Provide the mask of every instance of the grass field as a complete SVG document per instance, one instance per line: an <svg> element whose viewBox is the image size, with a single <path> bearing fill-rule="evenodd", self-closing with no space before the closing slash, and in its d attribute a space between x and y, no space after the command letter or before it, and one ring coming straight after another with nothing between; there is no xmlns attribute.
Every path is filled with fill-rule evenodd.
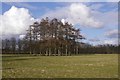
<svg viewBox="0 0 120 80"><path fill-rule="evenodd" d="M41 56L23 55L11 55L5 54L7 55L2 55L2 77L5 78L117 78L118 76L118 55L116 54L98 54L88 55L70 56Z"/></svg>

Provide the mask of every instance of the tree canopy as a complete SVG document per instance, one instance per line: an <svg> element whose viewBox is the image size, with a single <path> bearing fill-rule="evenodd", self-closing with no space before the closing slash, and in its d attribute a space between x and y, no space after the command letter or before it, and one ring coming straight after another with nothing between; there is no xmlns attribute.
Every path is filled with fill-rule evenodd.
<svg viewBox="0 0 120 80"><path fill-rule="evenodd" d="M84 39L84 38L80 33L80 29L76 29L76 28L72 26L74 25L67 23L69 22L65 22L65 24L64 24L59 20L55 18L51 20L46 17L46 19L43 19L39 22L35 22L31 25L30 26L28 30L27 29L27 33L25 39L30 42L29 43L30 53L36 53L36 51L42 53L40 54L49 55L53 55L51 54L58 55L67 55L72 53L76 53L77 54L78 52L76 47L80 45L75 44L82 39ZM77 50L71 50L70 48L76 49Z"/></svg>

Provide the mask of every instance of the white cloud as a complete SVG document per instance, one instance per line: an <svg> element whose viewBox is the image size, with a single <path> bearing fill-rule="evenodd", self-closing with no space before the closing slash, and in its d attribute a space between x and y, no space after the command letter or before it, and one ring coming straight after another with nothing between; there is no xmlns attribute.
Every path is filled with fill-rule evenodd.
<svg viewBox="0 0 120 80"><path fill-rule="evenodd" d="M100 22L103 22L103 24L108 30L108 26L110 29L111 25L112 27L116 27L117 29L118 25L118 12L113 10L105 12L104 13L99 11L92 11L92 15L98 19L99 19Z"/></svg>
<svg viewBox="0 0 120 80"><path fill-rule="evenodd" d="M0 27L2 27L2 31L1 30L2 34L3 39L4 38L8 38L16 35L25 34L26 30L28 29L29 25L33 23L34 19L34 17L33 19L29 13L28 9L22 8L18 8L14 6L11 7L11 8L2 15L1 14L2 18L2 26L1 25Z"/></svg>
<svg viewBox="0 0 120 80"><path fill-rule="evenodd" d="M25 36L26 35L19 35L19 39L23 39Z"/></svg>
<svg viewBox="0 0 120 80"><path fill-rule="evenodd" d="M105 40L104 39L103 44L109 44L118 45L118 39L112 39L110 40Z"/></svg>
<svg viewBox="0 0 120 80"><path fill-rule="evenodd" d="M69 22L73 24L78 24L84 27L87 27L98 28L102 27L102 22L100 22L94 19L94 18L91 13L91 9L84 4L80 3L74 3L69 6L65 7L61 7L54 10L52 10L48 12L44 15L41 17L47 17L54 18L55 17L60 19L64 19Z"/></svg>
<svg viewBox="0 0 120 80"><path fill-rule="evenodd" d="M89 7L94 10L99 10L102 6L103 8L103 4L101 4L95 3L97 4L90 5Z"/></svg>
<svg viewBox="0 0 120 80"><path fill-rule="evenodd" d="M61 21L63 24L64 26L65 24L65 19L62 19Z"/></svg>
<svg viewBox="0 0 120 80"><path fill-rule="evenodd" d="M111 30L105 33L105 36L109 38L118 38L118 30L116 29L112 29L114 30Z"/></svg>
<svg viewBox="0 0 120 80"><path fill-rule="evenodd" d="M103 22L104 31L107 31L100 34L103 34L103 38L105 39L101 39L101 44L118 44L118 10L116 9L118 9L117 5L118 7L117 3L107 3L107 6L106 4L102 4L100 3L99 5L95 4L90 7L95 10L92 11L92 15L96 18L101 22ZM108 8L110 9L102 9L106 6L110 7ZM103 10L105 11L100 11Z"/></svg>
<svg viewBox="0 0 120 80"><path fill-rule="evenodd" d="M89 41L94 42L100 42L100 39L96 38L92 38L94 39L89 39Z"/></svg>

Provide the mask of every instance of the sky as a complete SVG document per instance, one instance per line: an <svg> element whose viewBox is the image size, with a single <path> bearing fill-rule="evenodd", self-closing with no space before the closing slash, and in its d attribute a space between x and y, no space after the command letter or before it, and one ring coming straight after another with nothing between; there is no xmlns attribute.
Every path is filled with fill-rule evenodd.
<svg viewBox="0 0 120 80"><path fill-rule="evenodd" d="M55 18L59 18L57 19L63 20L70 23L74 25L75 28L79 28L81 30L81 34L87 39L81 41L87 43L94 45L105 44L118 44L118 3L116 2L2 2L2 12L0 12L0 16L2 19L1 25L0 28L2 28L0 31L1 33L2 31L2 35L0 35L3 39L8 38L15 37L22 38L26 33L27 28L28 30L29 25L33 23L35 21L40 21L41 19L42 18L49 17L50 19Z"/></svg>

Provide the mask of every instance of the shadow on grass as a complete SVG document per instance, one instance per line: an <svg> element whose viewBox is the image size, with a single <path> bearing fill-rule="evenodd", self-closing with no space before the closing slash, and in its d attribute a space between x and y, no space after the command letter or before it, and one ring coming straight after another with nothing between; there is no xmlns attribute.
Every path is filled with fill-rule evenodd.
<svg viewBox="0 0 120 80"><path fill-rule="evenodd" d="M24 58L20 57L22 58L15 59L17 58L13 59L14 58L10 59L12 58L6 59L1 60L3 61L16 61L27 60L34 59L38 59L36 58Z"/></svg>
<svg viewBox="0 0 120 80"><path fill-rule="evenodd" d="M87 55L85 56L91 55L91 56L96 54L81 54L73 55L75 54L71 55L72 56L83 56Z"/></svg>
<svg viewBox="0 0 120 80"><path fill-rule="evenodd" d="M17 54L19 55L2 55L2 57L32 57L34 55L21 55Z"/></svg>
<svg viewBox="0 0 120 80"><path fill-rule="evenodd" d="M15 68L2 68L2 70L10 70Z"/></svg>

